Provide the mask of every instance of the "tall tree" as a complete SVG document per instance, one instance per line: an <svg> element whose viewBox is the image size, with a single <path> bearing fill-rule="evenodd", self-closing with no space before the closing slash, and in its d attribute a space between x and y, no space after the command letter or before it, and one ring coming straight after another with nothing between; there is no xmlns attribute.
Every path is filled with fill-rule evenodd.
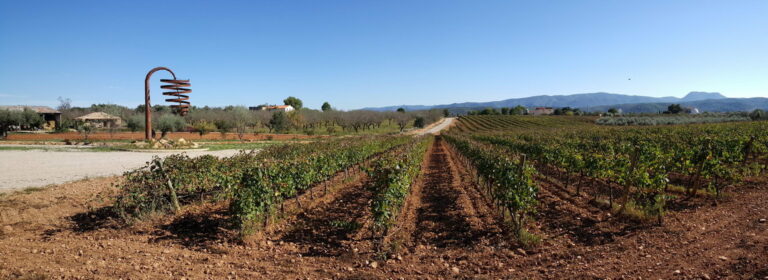
<svg viewBox="0 0 768 280"><path fill-rule="evenodd" d="M524 115L527 113L527 109L523 106L521 105L517 105L517 106L511 109L509 113L512 115Z"/></svg>
<svg viewBox="0 0 768 280"><path fill-rule="evenodd" d="M331 105L327 102L324 102L321 107L322 111L324 112L331 111L332 109Z"/></svg>
<svg viewBox="0 0 768 280"><path fill-rule="evenodd" d="M683 112L683 109L681 105L679 104L672 104L668 106L668 110L664 113L674 114L677 114Z"/></svg>
<svg viewBox="0 0 768 280"><path fill-rule="evenodd" d="M285 105L289 105L293 107L297 110L301 109L303 106L303 102L298 98L291 96L287 97L289 98L284 99L284 101L283 101Z"/></svg>

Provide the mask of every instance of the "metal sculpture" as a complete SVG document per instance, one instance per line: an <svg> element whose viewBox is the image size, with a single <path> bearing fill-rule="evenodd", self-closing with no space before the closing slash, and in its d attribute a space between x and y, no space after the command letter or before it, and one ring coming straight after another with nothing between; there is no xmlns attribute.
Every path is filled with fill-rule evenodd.
<svg viewBox="0 0 768 280"><path fill-rule="evenodd" d="M172 96L173 98L164 99L167 102L174 102L179 104L169 105L174 111L182 116L186 115L188 113L190 104L188 94L192 92L191 85L189 80L178 80L174 72L168 68L164 67L156 67L149 71L145 79L145 139L148 140L153 138L152 132L151 117L150 90L150 78L156 71L164 70L170 73L173 77L173 79L161 79L160 81L168 85L161 85L161 89L174 90L161 93L166 96Z"/></svg>

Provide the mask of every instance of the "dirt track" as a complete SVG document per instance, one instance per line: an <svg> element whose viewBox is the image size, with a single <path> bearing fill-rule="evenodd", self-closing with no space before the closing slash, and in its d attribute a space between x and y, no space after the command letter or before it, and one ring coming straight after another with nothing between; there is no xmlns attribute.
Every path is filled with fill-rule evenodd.
<svg viewBox="0 0 768 280"><path fill-rule="evenodd" d="M460 171L455 159L452 154L447 151L443 140L438 138L428 154L426 160L427 164L424 169L422 184L415 187L412 193L416 209L412 241L416 244L441 248L452 247L470 247L482 243L488 243L490 238L497 237L502 231L494 219L492 211L470 181L464 170Z"/></svg>
<svg viewBox="0 0 768 280"><path fill-rule="evenodd" d="M328 199L329 203L318 205L292 220L296 226L269 236L262 242L239 244L210 233L229 234L226 223L227 205L204 205L186 210L179 215L125 228L116 227L104 210L114 192L112 184L117 178L102 178L65 184L27 194L19 193L0 198L0 278L33 277L104 279L121 278L140 279L221 279L229 277L244 279L315 279L324 278L347 279L450 279L454 278L511 279L763 279L768 276L768 223L759 220L768 218L768 185L765 180L752 180L734 189L729 198L717 205L702 203L670 212L663 227L652 225L627 227L611 222L608 216L597 213L579 197L574 197L554 180L544 185L539 212L532 226L545 239L537 249L523 250L498 233L497 225L487 213L466 172L442 142L438 141L430 151L419 192L412 195L418 202L408 210L418 228L409 231L416 243L401 248L401 257L383 261L376 253L361 246L359 251L350 251L350 247L337 245L350 239L348 234L328 226L331 221L356 219L366 211L363 179L353 182ZM612 231L620 228L620 232L603 239L582 239L580 235ZM314 231L330 238L318 241L305 234ZM369 241L355 237L355 242L364 243Z"/></svg>
<svg viewBox="0 0 768 280"><path fill-rule="evenodd" d="M457 118L443 118L440 122L436 122L425 128L409 132L409 134L417 135L422 136L420 135L433 134L438 134L443 130L447 129L448 128L453 124L456 119Z"/></svg>
<svg viewBox="0 0 768 280"><path fill-rule="evenodd" d="M0 192L31 187L37 187L68 182L85 178L119 175L126 171L142 166L156 155L161 156L167 156L175 152L98 152L76 151L44 151L40 150L18 151L0 151ZM197 156L205 154L211 154L217 156L228 156L236 154L237 150L224 150L222 151L190 151L186 153L191 156Z"/></svg>

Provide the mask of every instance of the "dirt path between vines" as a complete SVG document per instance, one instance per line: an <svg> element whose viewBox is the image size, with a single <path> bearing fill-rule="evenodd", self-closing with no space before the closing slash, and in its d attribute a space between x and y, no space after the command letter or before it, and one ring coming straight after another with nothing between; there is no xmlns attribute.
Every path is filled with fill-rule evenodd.
<svg viewBox="0 0 768 280"><path fill-rule="evenodd" d="M415 208L414 223L411 241L415 244L440 248L453 247L470 247L483 243L487 244L492 238L501 233L501 229L493 218L493 214L472 183L463 168L460 173L455 157L447 151L444 140L437 138L427 154L426 165L422 172L421 185L416 187L412 194Z"/></svg>
<svg viewBox="0 0 768 280"><path fill-rule="evenodd" d="M584 235L593 234L590 218L601 224L606 217L594 213L578 198L574 199L554 186L541 186L545 189L539 211L543 212L532 225L545 224L542 233L548 235L537 249L522 250L506 239L471 183L471 179L442 141L438 140L427 157L421 193L414 193L422 203L405 213L414 213L414 225L420 225L410 232L415 244L404 246L400 258L384 260L365 247L352 254L337 249L366 242L353 231L341 233L333 231L346 225L327 227L331 221L360 221L368 210L363 193L358 192L365 183L352 183L338 190L330 203L317 205L302 218L308 227L295 222L296 228L310 229L313 222L321 239L305 234L248 244L236 243L227 229L227 205L203 205L171 217L129 227L116 227L102 207L111 203L119 177L99 178L68 183L32 192L0 195L0 279L269 279L467 279L765 279L768 275L768 223L760 219L768 219L768 179L760 178L733 189L719 205L706 204L669 213L665 225L635 228L607 238L580 241L573 235L581 229ZM597 229L613 230L610 224L602 224Z"/></svg>
<svg viewBox="0 0 768 280"><path fill-rule="evenodd" d="M360 252L359 243L370 237L365 231L368 227L370 218L369 203L372 197L372 193L366 189L370 181L366 174L361 174L355 181L342 187L334 192L325 202L298 214L270 239L274 242L292 243L296 245L296 251L305 256L322 256L333 257Z"/></svg>

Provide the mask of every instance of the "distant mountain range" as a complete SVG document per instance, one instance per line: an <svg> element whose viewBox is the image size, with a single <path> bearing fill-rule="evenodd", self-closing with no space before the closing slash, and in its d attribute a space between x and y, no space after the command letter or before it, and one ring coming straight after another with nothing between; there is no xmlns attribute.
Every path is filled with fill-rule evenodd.
<svg viewBox="0 0 768 280"><path fill-rule="evenodd" d="M728 98L717 92L691 92L682 98L672 97L652 97L599 92L601 93L587 93L568 95L545 95L511 99L489 102L471 102L436 105L408 105L367 108L362 110L385 111L393 111L403 107L406 111L436 109L448 109L453 113L463 113L467 111L488 108L514 107L520 105L527 107L568 107L579 108L585 111L606 111L610 108L618 108L628 113L651 113L665 110L669 104L678 103L686 106L698 108L702 111L716 112L749 111L756 109L768 109L768 98Z"/></svg>

